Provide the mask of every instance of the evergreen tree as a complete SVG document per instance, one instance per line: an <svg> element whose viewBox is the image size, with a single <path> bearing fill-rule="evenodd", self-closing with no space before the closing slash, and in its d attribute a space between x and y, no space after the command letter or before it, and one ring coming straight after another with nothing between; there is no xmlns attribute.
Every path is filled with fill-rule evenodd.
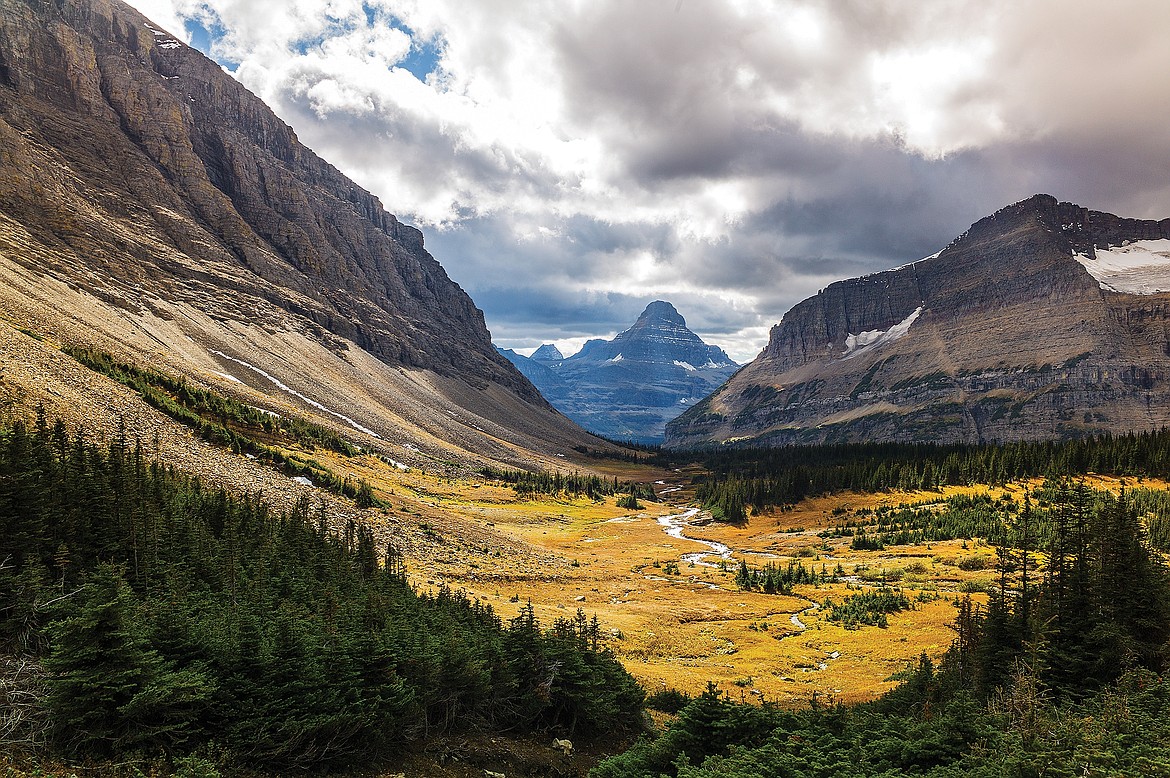
<svg viewBox="0 0 1170 778"><path fill-rule="evenodd" d="M101 564L73 602L62 600L59 608L68 614L48 626L52 649L44 662L49 675L49 701L57 741L65 751L76 754L109 755L135 749L173 749L198 736L199 718L207 706L212 693L210 680L196 671L174 671L146 642L141 624L136 620L132 595L119 568Z"/></svg>

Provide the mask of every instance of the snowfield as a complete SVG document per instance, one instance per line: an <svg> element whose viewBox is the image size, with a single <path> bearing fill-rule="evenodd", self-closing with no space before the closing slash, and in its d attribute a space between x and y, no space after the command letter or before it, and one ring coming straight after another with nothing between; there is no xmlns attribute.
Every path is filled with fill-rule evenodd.
<svg viewBox="0 0 1170 778"><path fill-rule="evenodd" d="M1131 294L1152 294L1170 290L1170 239L1135 241L1122 246L1096 250L1096 260L1080 254L1074 254L1074 258L1098 281L1102 289Z"/></svg>
<svg viewBox="0 0 1170 778"><path fill-rule="evenodd" d="M905 335L924 309L921 304L905 319L886 330L873 330L855 334L848 334L845 341L845 351L841 354L842 358L847 359L857 356L868 351L896 341Z"/></svg>

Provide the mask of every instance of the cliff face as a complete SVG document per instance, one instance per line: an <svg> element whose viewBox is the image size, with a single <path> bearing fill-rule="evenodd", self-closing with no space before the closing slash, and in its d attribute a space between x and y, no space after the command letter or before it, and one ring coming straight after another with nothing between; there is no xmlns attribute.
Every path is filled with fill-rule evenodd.
<svg viewBox="0 0 1170 778"><path fill-rule="evenodd" d="M537 414L570 438L581 437L491 345L482 314L423 247L422 234L384 211L379 201L298 142L294 132L220 67L117 0L0 0L0 258L13 269L0 285L15 319L30 315L33 299L59 311L39 325L67 338L80 333L136 351L151 350L186 372L212 373L229 365L217 352L255 364L301 388L344 371L351 381L362 352L444 400L437 404L511 406L510 415ZM117 317L130 319L137 336L119 332ZM53 288L81 298L42 300ZM295 353L276 353L295 340ZM334 358L348 364L315 364ZM367 380L383 381L367 370Z"/></svg>
<svg viewBox="0 0 1170 778"><path fill-rule="evenodd" d="M773 330L761 355L710 398L667 426L667 444L681 447L739 438L769 443L865 440L987 441L1062 437L1160 426L1170 420L1170 388L1166 383L1170 337L1167 316L1170 258L1159 255L1157 242L1170 237L1170 219L1159 222L1124 219L1039 195L982 219L937 255L900 268L833 284L793 308ZM1127 276L1140 248L1145 259ZM1142 295L1121 288L1142 285Z"/></svg>
<svg viewBox="0 0 1170 778"><path fill-rule="evenodd" d="M669 302L651 302L632 327L609 340L591 340L577 353L568 358L552 359L556 347L542 347L529 359L510 351L504 353L556 408L588 430L612 439L654 444L661 442L665 423L714 390L738 367L719 347L706 344L686 326L685 320Z"/></svg>
<svg viewBox="0 0 1170 778"><path fill-rule="evenodd" d="M0 206L44 243L61 245L114 278L134 282L159 275L182 281L207 281L207 266L227 265L236 285L390 361L409 366L489 378L531 395L529 388L495 356L480 312L423 247L422 233L398 222L378 201L298 142L295 134L260 101L201 54L185 46L124 5L106 0L72 0L62 3L3 0L0 81L9 91L0 114L4 121L3 166L15 173L0 182ZM77 215L94 207L126 232L77 221ZM51 174L53 168L65 174L48 185L27 174L30 169ZM196 261L165 256L177 253Z"/></svg>

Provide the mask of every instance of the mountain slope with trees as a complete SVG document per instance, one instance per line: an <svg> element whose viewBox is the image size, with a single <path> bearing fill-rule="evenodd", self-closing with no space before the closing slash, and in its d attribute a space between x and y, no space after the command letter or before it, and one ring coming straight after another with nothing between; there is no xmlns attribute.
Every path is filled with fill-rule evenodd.
<svg viewBox="0 0 1170 778"><path fill-rule="evenodd" d="M44 743L69 758L118 760L132 754L168 756L212 755L225 766L293 770L367 766L398 754L413 741L443 733L553 731L588 737L637 727L643 692L600 643L599 625L580 612L542 629L528 607L506 625L490 608L448 590L419 594L406 585L401 557L393 547L377 548L369 530L352 522L333 534L325 511L303 501L288 512L275 514L256 496L235 497L149 459L125 437L100 447L41 418L30 430L19 423L0 433L0 652L44 666L43 680L31 690L38 710L8 742Z"/></svg>

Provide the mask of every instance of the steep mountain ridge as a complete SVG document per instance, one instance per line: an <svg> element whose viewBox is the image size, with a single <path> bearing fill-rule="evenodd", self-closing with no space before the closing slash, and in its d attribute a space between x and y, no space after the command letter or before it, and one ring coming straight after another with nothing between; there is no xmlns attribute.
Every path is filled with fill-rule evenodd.
<svg viewBox="0 0 1170 778"><path fill-rule="evenodd" d="M573 364L628 360L669 366L681 362L694 367L727 368L736 366L719 347L708 345L687 328L685 320L669 302L655 301L650 303L632 326L609 341L598 339L588 341L581 350L565 361Z"/></svg>
<svg viewBox="0 0 1170 778"><path fill-rule="evenodd" d="M590 431L615 439L647 443L660 443L665 423L718 386L738 367L719 347L709 345L687 328L685 320L669 301L651 302L635 323L611 340L597 339L587 341L577 354L558 360L551 357L555 347L542 346L530 359L510 351L502 351L556 408Z"/></svg>
<svg viewBox="0 0 1170 778"><path fill-rule="evenodd" d="M553 411L530 383L492 349L481 311L425 250L421 233L385 211L379 201L301 144L292 129L210 59L183 44L118 0L0 0L0 266L0 303L9 322L60 342L83 342L153 361L205 382L291 399L263 374L345 415L387 439L404 436L424 446L514 458L524 450L555 450L595 441Z"/></svg>
<svg viewBox="0 0 1170 778"><path fill-rule="evenodd" d="M668 426L667 443L678 447L745 439L763 443L863 440L987 441L1063 437L1160 426L1170 420L1166 379L1170 349L1169 286L1140 295L1116 292L1090 273L1102 251L1170 238L1170 221L1125 219L1039 194L982 219L938 254L902 267L833 284L792 308L774 328L762 354L716 393Z"/></svg>

